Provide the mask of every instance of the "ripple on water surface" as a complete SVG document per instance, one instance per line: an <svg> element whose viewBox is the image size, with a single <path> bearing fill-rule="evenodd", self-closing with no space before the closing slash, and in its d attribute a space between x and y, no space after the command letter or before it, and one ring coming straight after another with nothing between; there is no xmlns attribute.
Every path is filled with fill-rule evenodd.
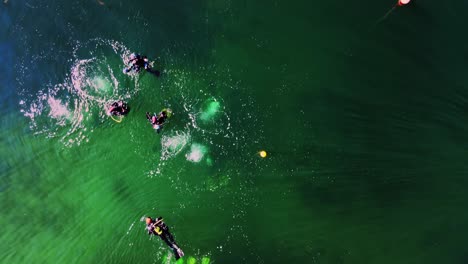
<svg viewBox="0 0 468 264"><path fill-rule="evenodd" d="M121 74L122 62L131 52L120 42L99 39L95 39L84 43L77 43L72 53L72 65L69 71L64 77L63 82L56 84L44 84L36 94L30 94L28 87L23 87L22 98L19 103L23 114L30 119L30 128L37 134L44 134L49 137L58 137L66 146L79 145L84 141L88 142L96 124L104 122L106 115L106 108L111 102L121 99L129 100L139 91L138 80L134 75L129 77ZM131 78L135 81L130 87L121 85L126 78ZM34 60L41 61L43 56L37 56Z"/></svg>

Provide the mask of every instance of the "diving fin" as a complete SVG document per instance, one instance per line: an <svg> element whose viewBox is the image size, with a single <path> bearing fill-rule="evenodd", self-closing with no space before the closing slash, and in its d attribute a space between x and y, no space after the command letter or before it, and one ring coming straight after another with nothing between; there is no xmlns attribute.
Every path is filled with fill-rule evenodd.
<svg viewBox="0 0 468 264"><path fill-rule="evenodd" d="M175 244L173 244L173 246L179 256L179 257L183 257L184 256L184 252Z"/></svg>

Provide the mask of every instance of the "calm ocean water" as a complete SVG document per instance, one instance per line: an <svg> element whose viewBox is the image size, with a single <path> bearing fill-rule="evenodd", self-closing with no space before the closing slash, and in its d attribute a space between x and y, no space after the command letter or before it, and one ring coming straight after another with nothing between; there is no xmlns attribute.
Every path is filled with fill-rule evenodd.
<svg viewBox="0 0 468 264"><path fill-rule="evenodd" d="M468 128L468 49L466 37L468 1L413 1L409 6L396 8L382 20L396 1L148 1L77 1L11 0L0 3L0 208L0 263L175 263L168 248L157 238L149 238L140 219L145 215L163 216L186 256L183 263L467 263L468 257L465 234L468 230L467 158ZM159 78L151 74L123 75L123 60L133 52L147 55L161 73ZM145 118L145 112L156 112L169 107L175 112L161 134L156 134ZM117 124L105 114L106 106L116 100L126 100L131 107L130 114ZM269 154L263 160L258 153L262 149Z"/></svg>

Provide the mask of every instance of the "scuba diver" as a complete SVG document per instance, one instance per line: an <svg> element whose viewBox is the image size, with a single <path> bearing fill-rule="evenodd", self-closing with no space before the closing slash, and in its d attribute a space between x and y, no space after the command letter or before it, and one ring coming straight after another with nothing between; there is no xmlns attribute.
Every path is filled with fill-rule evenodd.
<svg viewBox="0 0 468 264"><path fill-rule="evenodd" d="M108 110L108 114L114 116L123 116L127 114L130 110L130 109L126 103L122 101L117 101L113 103L112 104Z"/></svg>
<svg viewBox="0 0 468 264"><path fill-rule="evenodd" d="M162 130L163 125L168 117L168 115L166 111L164 110L159 113L159 114L151 116L149 112L146 112L146 117L153 127L157 132L158 133L160 133L161 128Z"/></svg>
<svg viewBox="0 0 468 264"><path fill-rule="evenodd" d="M147 57L148 56L142 56L138 54L132 53L130 56L130 58L127 63L127 68L126 66L123 70L124 73L129 73L130 71L134 71L135 73L139 73L142 68L143 68L147 71L158 76L160 75L160 72L151 68L149 61Z"/></svg>
<svg viewBox="0 0 468 264"><path fill-rule="evenodd" d="M169 230L169 227L163 222L163 218L161 217L155 218L157 219L152 219L151 217L147 217L145 218L146 224L146 229L148 233L149 236L154 235L158 236L173 250L176 260L184 256L184 252L179 248Z"/></svg>
<svg viewBox="0 0 468 264"><path fill-rule="evenodd" d="M149 65L148 62L148 58L145 56L143 56L143 57L138 54L132 53L130 56L130 58L127 63L128 65L128 67L124 68L124 73L127 73L131 71L132 70L136 72L138 72L140 71L142 67L146 69L147 69Z"/></svg>

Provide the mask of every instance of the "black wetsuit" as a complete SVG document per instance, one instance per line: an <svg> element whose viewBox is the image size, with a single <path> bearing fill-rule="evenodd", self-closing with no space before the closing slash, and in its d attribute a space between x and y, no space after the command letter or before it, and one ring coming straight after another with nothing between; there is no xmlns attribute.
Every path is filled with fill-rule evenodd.
<svg viewBox="0 0 468 264"><path fill-rule="evenodd" d="M147 67L147 63L144 58L142 58L138 59L135 63L134 61L134 65L135 65L140 68L145 68L146 65Z"/></svg>
<svg viewBox="0 0 468 264"><path fill-rule="evenodd" d="M111 115L118 116L124 115L128 114L129 110L129 108L125 102L114 102L111 106L111 110L109 111Z"/></svg>
<svg viewBox="0 0 468 264"><path fill-rule="evenodd" d="M155 221L153 218L151 224L147 224L146 229L149 235L153 234L154 235L158 236L172 249L176 258L177 259L181 258L178 252L178 247L172 234L170 233L169 228L164 222L160 221L160 222L156 224L162 217L158 217ZM159 231L160 235L156 230L158 226Z"/></svg>
<svg viewBox="0 0 468 264"><path fill-rule="evenodd" d="M156 130L159 133L162 128L163 125L167 118L167 113L164 111L157 115L151 116L147 111L146 116L146 117L153 126L156 125L158 125L160 128ZM156 117L156 121L154 123L153 121L153 117Z"/></svg>
<svg viewBox="0 0 468 264"><path fill-rule="evenodd" d="M142 68L146 70L148 72L153 74L158 77L161 75L160 71L151 68L150 64L147 57L145 56L141 56L137 54L136 56L131 59L127 62L127 66L128 67L124 68L124 72L127 73L131 71L138 73L140 72Z"/></svg>
<svg viewBox="0 0 468 264"><path fill-rule="evenodd" d="M132 68L135 72L139 72L141 69L142 68L147 68L148 65L146 61L145 62L145 57L140 57L142 56L138 55L133 59L132 58L129 62L131 63L131 70Z"/></svg>
<svg viewBox="0 0 468 264"><path fill-rule="evenodd" d="M162 127L162 124L166 121L167 117L167 115L165 111L161 113L160 113L157 118L157 124L161 125Z"/></svg>

